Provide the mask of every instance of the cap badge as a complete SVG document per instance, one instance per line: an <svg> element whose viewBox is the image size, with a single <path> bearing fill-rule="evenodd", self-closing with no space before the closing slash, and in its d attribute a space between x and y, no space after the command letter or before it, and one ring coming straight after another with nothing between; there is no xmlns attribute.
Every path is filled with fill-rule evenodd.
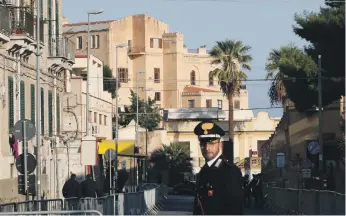
<svg viewBox="0 0 346 216"><path fill-rule="evenodd" d="M212 123L205 123L201 126L204 131L205 136L207 133L208 135L208 131L206 130L209 130L213 128L214 124Z"/></svg>

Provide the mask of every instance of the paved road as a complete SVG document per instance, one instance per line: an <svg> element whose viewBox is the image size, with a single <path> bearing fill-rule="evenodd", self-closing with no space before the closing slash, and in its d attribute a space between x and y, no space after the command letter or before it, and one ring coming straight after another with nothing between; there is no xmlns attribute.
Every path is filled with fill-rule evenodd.
<svg viewBox="0 0 346 216"><path fill-rule="evenodd" d="M168 199L163 202L164 208L163 206L163 210L158 213L158 215L192 215L194 198L191 196L170 195L169 196L168 194ZM245 209L245 214L248 215L268 215L268 213L263 210L253 209Z"/></svg>

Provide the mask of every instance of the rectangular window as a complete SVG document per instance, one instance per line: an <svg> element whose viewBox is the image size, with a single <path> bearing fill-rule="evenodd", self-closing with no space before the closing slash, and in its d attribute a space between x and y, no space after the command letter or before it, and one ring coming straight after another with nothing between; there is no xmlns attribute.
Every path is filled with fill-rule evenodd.
<svg viewBox="0 0 346 216"><path fill-rule="evenodd" d="M30 92L31 96L31 120L34 124L35 123L35 119L36 121L35 116L35 85L33 84L31 84Z"/></svg>
<svg viewBox="0 0 346 216"><path fill-rule="evenodd" d="M92 122L92 111L89 111L88 118L88 120L91 124Z"/></svg>
<svg viewBox="0 0 346 216"><path fill-rule="evenodd" d="M48 128L49 136L52 137L53 133L53 112L52 114L53 110L53 96L51 91L48 91Z"/></svg>
<svg viewBox="0 0 346 216"><path fill-rule="evenodd" d="M56 122L57 131L58 136L60 133L60 117L61 119L60 114L60 96L61 95L57 94L56 101L56 118L57 124Z"/></svg>
<svg viewBox="0 0 346 216"><path fill-rule="evenodd" d="M160 83L160 68L154 68L154 83Z"/></svg>
<svg viewBox="0 0 346 216"><path fill-rule="evenodd" d="M83 48L83 43L81 35L80 37L79 35L76 39L77 48L78 50Z"/></svg>
<svg viewBox="0 0 346 216"><path fill-rule="evenodd" d="M158 38L151 38L150 41L150 48L162 48L162 39Z"/></svg>
<svg viewBox="0 0 346 216"><path fill-rule="evenodd" d="M98 113L94 112L94 123L97 123L97 114Z"/></svg>
<svg viewBox="0 0 346 216"><path fill-rule="evenodd" d="M240 109L240 101L239 100L235 100L234 103L234 109Z"/></svg>
<svg viewBox="0 0 346 216"><path fill-rule="evenodd" d="M95 37L96 41L95 46L96 44L95 48L97 49L101 46L100 45L99 35L96 35L96 39Z"/></svg>
<svg viewBox="0 0 346 216"><path fill-rule="evenodd" d="M104 119L104 125L107 126L107 116L105 114Z"/></svg>
<svg viewBox="0 0 346 216"><path fill-rule="evenodd" d="M155 101L161 101L161 92L155 92L155 99L154 97Z"/></svg>
<svg viewBox="0 0 346 216"><path fill-rule="evenodd" d="M20 83L20 112L21 120L25 119L25 84L23 80Z"/></svg>
<svg viewBox="0 0 346 216"><path fill-rule="evenodd" d="M222 100L217 100L217 106L220 110L221 108L222 110L223 106Z"/></svg>
<svg viewBox="0 0 346 216"><path fill-rule="evenodd" d="M91 47L89 48L95 48L96 46L96 37L97 36L93 35L91 37Z"/></svg>
<svg viewBox="0 0 346 216"><path fill-rule="evenodd" d="M14 125L14 87L13 78L9 76L8 79L8 93L9 109L9 131Z"/></svg>
<svg viewBox="0 0 346 216"><path fill-rule="evenodd" d="M118 70L119 78L119 82L122 83L128 83L128 69L126 68L119 68Z"/></svg>
<svg viewBox="0 0 346 216"><path fill-rule="evenodd" d="M102 125L102 114L99 114L99 124Z"/></svg>
<svg viewBox="0 0 346 216"><path fill-rule="evenodd" d="M188 108L195 108L195 100L188 100Z"/></svg>
<svg viewBox="0 0 346 216"><path fill-rule="evenodd" d="M210 99L206 100L206 106L207 108L211 108L212 106L212 101L213 100Z"/></svg>
<svg viewBox="0 0 346 216"><path fill-rule="evenodd" d="M10 166L10 178L14 178L15 176L14 177L15 171L16 173L15 167L13 163L11 163Z"/></svg>
<svg viewBox="0 0 346 216"><path fill-rule="evenodd" d="M44 135L45 127L44 128L45 124L45 120L44 117L45 111L44 106L45 108L44 103L44 90L41 86L41 134Z"/></svg>

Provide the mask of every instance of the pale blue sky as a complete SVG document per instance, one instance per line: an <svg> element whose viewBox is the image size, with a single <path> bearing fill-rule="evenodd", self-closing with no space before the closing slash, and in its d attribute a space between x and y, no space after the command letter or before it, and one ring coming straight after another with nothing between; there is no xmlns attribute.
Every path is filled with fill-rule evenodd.
<svg viewBox="0 0 346 216"><path fill-rule="evenodd" d="M252 70L248 75L248 79L263 79L265 74L264 68L267 56L271 49L293 42L302 47L306 43L293 33L292 28L294 16L296 12L300 13L305 10L312 11L316 11L324 4L324 0L120 0L63 0L63 13L68 19L70 23L77 22L82 22L87 20L87 11L93 9L105 9L104 13L92 18L95 20L103 20L118 19L129 15L140 14L147 14L170 25L170 31L183 32L185 44L190 48L197 48L202 45L207 45L207 49L211 48L216 40L222 40L227 38L241 40L252 47L251 53L253 57ZM269 99L267 93L269 86L269 82L263 81L250 81L246 83L249 90L249 104L250 108L263 108L270 107ZM266 109L273 116L282 116L282 109ZM253 110L256 113L260 110Z"/></svg>

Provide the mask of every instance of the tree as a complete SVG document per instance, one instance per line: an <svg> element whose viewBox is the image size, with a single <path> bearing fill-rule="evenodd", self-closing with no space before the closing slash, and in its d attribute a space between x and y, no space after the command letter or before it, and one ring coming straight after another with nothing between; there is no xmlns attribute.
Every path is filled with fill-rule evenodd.
<svg viewBox="0 0 346 216"><path fill-rule="evenodd" d="M213 65L219 66L219 68L215 69L212 73L213 76L217 76L219 85L221 90L227 98L229 103L229 137L233 139L234 135L233 121L234 117L233 106L233 99L234 95L239 95L242 81L247 79L247 75L245 74L244 70L251 70L250 62L252 61L252 57L247 53L250 51L251 47L244 44L240 41L225 39L227 40L221 41L217 41L215 46L211 49L210 54L213 59L211 63Z"/></svg>
<svg viewBox="0 0 346 216"><path fill-rule="evenodd" d="M322 84L323 86L323 104L325 105L330 103L335 100L340 99L340 96L345 94L345 16L345 0L336 2L326 1L327 7L321 8L319 12L305 12L302 14L296 14L295 17L296 24L293 29L296 34L310 43L309 46L305 46L306 53L311 56L316 63L319 55L322 55L322 66L323 72L322 76L328 78L323 80ZM311 101L311 106L316 105L318 101Z"/></svg>
<svg viewBox="0 0 346 216"><path fill-rule="evenodd" d="M155 100L154 100L149 97L147 101L143 101L145 100L139 98L138 100L139 126L147 129L151 131L158 127L159 123L161 122L162 118L159 112L159 108L155 105ZM137 94L135 93L131 90L131 95L130 99L131 101L131 105L128 110L130 112L123 114L121 117L121 121L118 123L124 126L128 125L132 120L137 120L136 116L137 112Z"/></svg>
<svg viewBox="0 0 346 216"><path fill-rule="evenodd" d="M191 164L192 159L190 156L190 151L186 147L179 143L174 143L174 142L169 145L163 145L162 148L159 148L153 151L150 157L149 162L153 163L153 168L158 170L162 172L165 171L169 171L170 175L170 183L175 184L179 179L176 178L179 174L184 173L192 173L192 162Z"/></svg>
<svg viewBox="0 0 346 216"><path fill-rule="evenodd" d="M111 69L108 65L104 65L103 70L103 90L106 91L110 92L112 96L112 98L115 98L116 96L116 78L113 77L113 73ZM120 87L120 83L119 86L117 87Z"/></svg>

